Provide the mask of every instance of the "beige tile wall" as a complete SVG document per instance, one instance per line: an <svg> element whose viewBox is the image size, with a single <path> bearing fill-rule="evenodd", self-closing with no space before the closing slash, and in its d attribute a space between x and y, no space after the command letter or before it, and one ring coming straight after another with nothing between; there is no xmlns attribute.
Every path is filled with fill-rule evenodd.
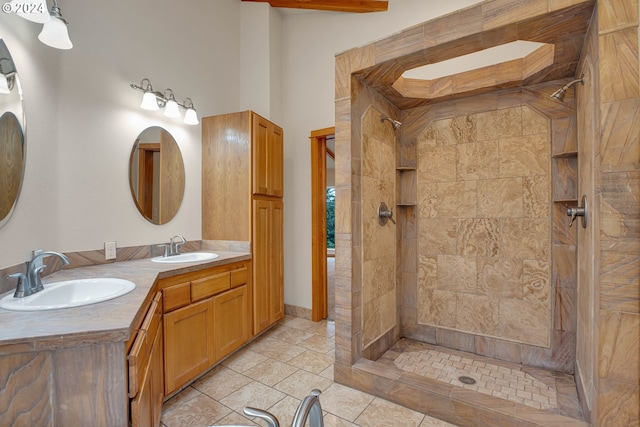
<svg viewBox="0 0 640 427"><path fill-rule="evenodd" d="M550 125L548 119L527 106L517 106L432 121L417 138L418 160L418 245L419 267L418 294L418 323L545 347L550 347L551 303L551 233L550 202L551 198Z"/></svg>
<svg viewBox="0 0 640 427"><path fill-rule="evenodd" d="M362 299L362 329L363 349L365 349L383 334L396 325L396 233L395 226L390 220L383 226L379 225L377 213L379 203L383 202L395 212L395 196L396 192L395 175L395 147L396 141L393 128L389 122L381 122L380 117L384 114L374 108L369 108L363 116L362 125L362 221L363 228L362 241L363 270Z"/></svg>

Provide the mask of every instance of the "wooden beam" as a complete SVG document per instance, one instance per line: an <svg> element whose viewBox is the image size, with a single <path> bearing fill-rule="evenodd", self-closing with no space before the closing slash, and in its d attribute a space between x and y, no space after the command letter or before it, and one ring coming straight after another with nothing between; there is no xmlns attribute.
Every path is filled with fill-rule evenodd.
<svg viewBox="0 0 640 427"><path fill-rule="evenodd" d="M306 9L330 11L362 13L388 11L388 1L384 0L240 0L243 1L268 2L272 7L289 8Z"/></svg>

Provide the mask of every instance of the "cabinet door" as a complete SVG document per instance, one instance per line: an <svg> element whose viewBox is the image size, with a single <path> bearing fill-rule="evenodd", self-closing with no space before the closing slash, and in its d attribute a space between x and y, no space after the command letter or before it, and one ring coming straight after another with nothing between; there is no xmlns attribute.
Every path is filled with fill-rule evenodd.
<svg viewBox="0 0 640 427"><path fill-rule="evenodd" d="M270 260L270 270L269 275L270 279L269 288L269 323L272 324L284 317L284 294L283 247L283 203L280 201L272 201L270 204L270 248L269 252Z"/></svg>
<svg viewBox="0 0 640 427"><path fill-rule="evenodd" d="M277 197L283 197L284 189L283 164L283 133L281 128L271 123L268 132L268 167L269 195Z"/></svg>
<svg viewBox="0 0 640 427"><path fill-rule="evenodd" d="M165 394L171 393L214 364L213 327L213 300L210 298L164 315Z"/></svg>
<svg viewBox="0 0 640 427"><path fill-rule="evenodd" d="M250 336L250 304L247 284L236 288L218 295L213 298L214 308L214 333L215 355L216 361L218 361L238 348L249 340Z"/></svg>
<svg viewBox="0 0 640 427"><path fill-rule="evenodd" d="M131 400L131 427L149 427L154 426L152 399L152 379L151 370L147 369L146 374L135 398Z"/></svg>
<svg viewBox="0 0 640 427"><path fill-rule="evenodd" d="M270 202L262 200L255 200L253 207L253 229L252 244L253 276L254 334L257 334L265 329L270 325L269 306L268 302L269 294L269 279L270 229L269 225L270 217L269 210Z"/></svg>
<svg viewBox="0 0 640 427"><path fill-rule="evenodd" d="M162 407L162 403L164 396L164 369L163 346L164 341L163 336L163 329L161 324L157 331L151 351L150 360L151 382L151 407L153 419L153 426L156 427L160 426Z"/></svg>
<svg viewBox="0 0 640 427"><path fill-rule="evenodd" d="M253 190L253 194L269 195L269 148L268 139L271 123L257 114L253 114L252 125L252 156Z"/></svg>

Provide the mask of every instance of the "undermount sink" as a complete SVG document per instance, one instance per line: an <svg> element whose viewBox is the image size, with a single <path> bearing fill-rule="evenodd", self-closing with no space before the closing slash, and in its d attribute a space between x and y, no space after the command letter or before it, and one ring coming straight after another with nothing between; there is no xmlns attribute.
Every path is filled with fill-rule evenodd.
<svg viewBox="0 0 640 427"><path fill-rule="evenodd" d="M82 306L105 301L124 295L135 289L135 284L127 280L115 278L94 278L90 279L80 279L44 284L44 290L32 295L21 298L13 298L13 292L0 300L0 308L17 311L35 311L50 310Z"/></svg>
<svg viewBox="0 0 640 427"><path fill-rule="evenodd" d="M184 263L205 261L214 259L219 257L219 255L215 253L201 252L193 252L189 253L185 253L177 255L169 256L165 257L161 256L151 258L151 262L164 263Z"/></svg>

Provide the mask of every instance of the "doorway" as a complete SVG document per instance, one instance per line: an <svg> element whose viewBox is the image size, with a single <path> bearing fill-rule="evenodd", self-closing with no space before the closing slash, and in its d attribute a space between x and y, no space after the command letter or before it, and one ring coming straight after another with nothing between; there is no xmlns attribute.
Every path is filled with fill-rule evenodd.
<svg viewBox="0 0 640 427"><path fill-rule="evenodd" d="M335 269L334 251L328 251L327 202L327 189L335 186L334 182L335 137L335 127L312 131L310 137L311 146L312 198L312 321L319 321L326 318L333 319L334 309L333 273Z"/></svg>

